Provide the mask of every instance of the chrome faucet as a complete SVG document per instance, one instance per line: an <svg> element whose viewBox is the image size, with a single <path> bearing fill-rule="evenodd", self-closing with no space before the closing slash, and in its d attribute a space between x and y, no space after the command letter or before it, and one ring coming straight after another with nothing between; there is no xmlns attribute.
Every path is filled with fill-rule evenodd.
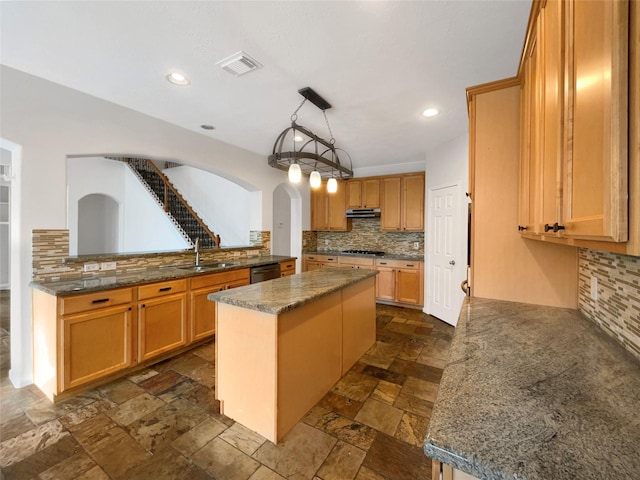
<svg viewBox="0 0 640 480"><path fill-rule="evenodd" d="M196 267L199 266L199 238L198 236L195 240L194 248L195 254L195 265Z"/></svg>

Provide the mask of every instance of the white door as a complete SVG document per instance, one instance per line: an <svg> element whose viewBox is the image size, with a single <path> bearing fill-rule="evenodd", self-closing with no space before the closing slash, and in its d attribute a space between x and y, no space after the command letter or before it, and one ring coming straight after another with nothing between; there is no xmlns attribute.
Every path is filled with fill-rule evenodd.
<svg viewBox="0 0 640 480"><path fill-rule="evenodd" d="M428 259L427 291L428 297L428 313L452 325L456 325L464 294L460 287L460 283L466 274L466 258L464 254L464 247L466 240L464 233L464 223L467 219L462 214L460 206L459 189L457 185L429 190L429 227L427 231Z"/></svg>

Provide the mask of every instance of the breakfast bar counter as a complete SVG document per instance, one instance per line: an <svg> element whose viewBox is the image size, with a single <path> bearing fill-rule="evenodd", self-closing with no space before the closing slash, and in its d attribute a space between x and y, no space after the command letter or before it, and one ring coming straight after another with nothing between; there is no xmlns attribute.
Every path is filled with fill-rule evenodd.
<svg viewBox="0 0 640 480"><path fill-rule="evenodd" d="M565 480L640 479L640 362L621 346L574 310L476 298L470 298L463 305L424 443L424 454L433 459L482 479Z"/></svg>
<svg viewBox="0 0 640 480"><path fill-rule="evenodd" d="M216 396L220 401L221 412L276 443L296 424L308 410L320 400L333 385L375 342L375 271L344 268L326 268L225 291L209 294L208 299L217 302L216 323Z"/></svg>

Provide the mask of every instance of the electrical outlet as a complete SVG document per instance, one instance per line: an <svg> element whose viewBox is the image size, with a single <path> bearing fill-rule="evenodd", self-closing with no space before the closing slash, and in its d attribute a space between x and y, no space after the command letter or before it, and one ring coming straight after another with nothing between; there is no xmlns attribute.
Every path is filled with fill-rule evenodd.
<svg viewBox="0 0 640 480"><path fill-rule="evenodd" d="M100 265L97 263L85 263L83 266L83 271L86 272L92 272L97 271L100 269Z"/></svg>
<svg viewBox="0 0 640 480"><path fill-rule="evenodd" d="M326 246L329 244L329 240L327 238L324 243L325 243L325 247Z"/></svg>
<svg viewBox="0 0 640 480"><path fill-rule="evenodd" d="M116 262L102 262L100 265L100 269L101 271L116 270Z"/></svg>
<svg viewBox="0 0 640 480"><path fill-rule="evenodd" d="M414 248L414 249L418 250L419 248L419 242L414 242L413 246Z"/></svg>
<svg viewBox="0 0 640 480"><path fill-rule="evenodd" d="M596 277L591 277L590 290L590 295L592 300L597 301L598 299L598 278Z"/></svg>

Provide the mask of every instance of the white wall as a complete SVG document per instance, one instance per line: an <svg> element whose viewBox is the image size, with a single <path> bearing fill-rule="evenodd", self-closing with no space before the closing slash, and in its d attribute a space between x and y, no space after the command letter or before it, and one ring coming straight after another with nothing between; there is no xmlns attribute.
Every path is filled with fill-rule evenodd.
<svg viewBox="0 0 640 480"><path fill-rule="evenodd" d="M96 156L108 154L139 155L150 158L171 160L207 170L243 184L261 196L260 229L270 230L272 222L272 192L279 183L286 180L286 173L267 166L267 151L262 156L210 138L213 134L198 134L109 102L4 66L0 66L0 111L3 145L10 145L19 152L20 164L16 172L17 188L12 185L13 199L19 212L19 218L12 217L12 226L18 226L16 248L12 245L12 270L12 319L14 315L14 300L20 303L21 332L11 331L12 367L10 374L13 384L20 385L31 383L31 312L29 282L31 278L31 233L33 229L67 229L66 160L68 156ZM303 229L309 225L309 192L302 190ZM14 335L22 345L14 349Z"/></svg>
<svg viewBox="0 0 640 480"><path fill-rule="evenodd" d="M468 237L467 228L468 218L466 214L468 202L466 195L468 188L468 135L465 134L439 146L426 153L426 187L425 198L428 199L430 190L455 185L459 185L461 213L460 224L458 230L462 233L456 242L459 250L464 253L464 261L459 261L453 271L454 276L452 284L459 285L466 277L466 258ZM429 220L427 216L425 236L425 258L426 262L425 275L425 312L428 313L428 301L431 295L431 286L428 281L429 263L429 251L432 239L429 230ZM461 289L456 287L453 292L452 303L452 311L458 312L464 299L464 293ZM425 216L429 213L428 202L425 209Z"/></svg>

